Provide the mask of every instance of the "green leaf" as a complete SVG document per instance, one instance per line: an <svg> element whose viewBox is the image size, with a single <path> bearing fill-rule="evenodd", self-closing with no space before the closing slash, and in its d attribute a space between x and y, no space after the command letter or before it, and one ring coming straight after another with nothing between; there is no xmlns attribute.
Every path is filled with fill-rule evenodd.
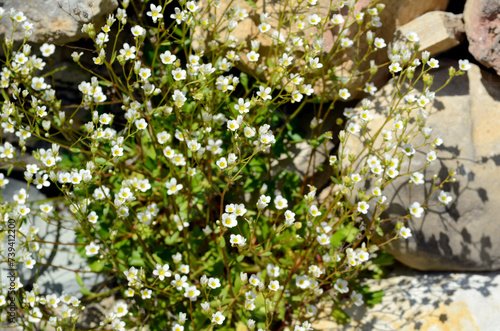
<svg viewBox="0 0 500 331"><path fill-rule="evenodd" d="M338 323L345 324L350 322L351 318L341 309L337 307L333 310L332 316Z"/></svg>
<svg viewBox="0 0 500 331"><path fill-rule="evenodd" d="M258 7L253 1L249 0L245 0L245 2L253 8L255 9L259 9Z"/></svg>
<svg viewBox="0 0 500 331"><path fill-rule="evenodd" d="M263 253L259 256L264 256L264 257L273 255L273 253L269 251Z"/></svg>
<svg viewBox="0 0 500 331"><path fill-rule="evenodd" d="M91 271L95 272L99 272L103 270L104 269L104 265L101 263L97 261L94 262L89 265Z"/></svg>
<svg viewBox="0 0 500 331"><path fill-rule="evenodd" d="M116 58L117 55L117 51L115 51L112 55L110 62L110 64L112 64Z"/></svg>
<svg viewBox="0 0 500 331"><path fill-rule="evenodd" d="M131 265L139 267L145 267L145 263L142 254L138 251L133 251L129 259L128 263Z"/></svg>
<svg viewBox="0 0 500 331"><path fill-rule="evenodd" d="M77 273L75 273L76 281L79 286L83 288L84 287L83 280L79 274Z"/></svg>
<svg viewBox="0 0 500 331"><path fill-rule="evenodd" d="M172 236L168 237L165 238L165 244L171 246L175 245L177 241L179 236L179 232L177 230Z"/></svg>
<svg viewBox="0 0 500 331"><path fill-rule="evenodd" d="M237 262L241 262L244 258L244 255L239 255L236 259Z"/></svg>
<svg viewBox="0 0 500 331"><path fill-rule="evenodd" d="M155 170L157 168L158 164L152 158L148 156L144 164L147 169L151 171Z"/></svg>
<svg viewBox="0 0 500 331"><path fill-rule="evenodd" d="M245 73L241 72L240 75L240 82L243 86L245 89L245 91L248 91L248 80L249 82L248 75Z"/></svg>
<svg viewBox="0 0 500 331"><path fill-rule="evenodd" d="M10 175L14 168L14 165L12 165L8 168L7 172L7 176L11 176Z"/></svg>
<svg viewBox="0 0 500 331"><path fill-rule="evenodd" d="M81 293L85 296L89 296L94 294L94 293L87 289L88 288L82 287L80 290Z"/></svg>

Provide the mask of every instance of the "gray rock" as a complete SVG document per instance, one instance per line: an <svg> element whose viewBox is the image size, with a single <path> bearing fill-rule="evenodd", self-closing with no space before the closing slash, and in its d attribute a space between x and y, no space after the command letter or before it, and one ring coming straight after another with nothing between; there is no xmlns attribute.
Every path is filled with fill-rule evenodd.
<svg viewBox="0 0 500 331"><path fill-rule="evenodd" d="M70 217L65 217L65 221L49 224L38 217L33 217L33 224L39 228L38 236L42 241L62 243L59 245L45 243L41 243L40 247L45 250L46 254L42 262L51 266L43 266L38 264L31 270L19 265L17 269L20 278L23 284L31 284L35 282L39 284L41 289L41 294L49 294L54 293L61 294L63 291L71 295L79 294L81 288L76 281L75 274L72 270L84 271L87 267L87 263L79 254L73 245L64 245L63 243L67 243L71 244L75 242L76 238L74 230L74 220ZM8 178L9 182L3 192L4 201L9 202L13 202L13 195L21 189L26 189L26 183L12 178ZM95 284L104 278L100 276L92 273L80 273L84 285L88 290ZM40 202L48 198L33 186L30 186L29 193L28 202ZM37 203L32 208L32 212L37 207ZM64 210L59 214L65 214ZM59 266L64 268L56 268Z"/></svg>
<svg viewBox="0 0 500 331"><path fill-rule="evenodd" d="M385 292L381 303L371 308L365 305L360 307L353 306L345 310L352 319L347 325L340 325L324 314L323 319L313 324L314 330L329 331L339 330L346 331L397 330L407 331L414 330L450 330L473 331L498 331L498 316L500 316L500 272L493 272L477 274L469 273L425 273L398 267L387 279L379 280L368 280L366 284L370 287L371 291L381 290Z"/></svg>
<svg viewBox="0 0 500 331"><path fill-rule="evenodd" d="M500 31L500 3L496 0L467 0L464 12L465 30L469 44L469 51L477 61L489 68L493 68L500 75L500 57L499 53Z"/></svg>
<svg viewBox="0 0 500 331"><path fill-rule="evenodd" d="M66 0L62 1L52 0L6 0L1 2L1 4L5 11L4 17L0 22L0 38L10 38L12 31L12 22L9 17L9 12L12 7L17 12L22 11L29 22L34 24L33 34L29 40L35 43L41 43L49 41L50 38L56 43L67 43L81 39L85 35L81 31L81 27L86 23L92 22L98 27L104 24L106 17L118 7L118 0ZM22 41L24 37L24 31L20 26L14 35L14 40L18 41Z"/></svg>
<svg viewBox="0 0 500 331"><path fill-rule="evenodd" d="M422 218L415 218L408 222L413 234L411 238L392 241L387 247L388 251L404 264L420 270L448 270L483 271L500 269L500 206L497 202L500 192L496 179L500 177L500 116L500 78L481 70L474 65L464 76L454 78L450 84L438 93L427 121L427 125L433 128L432 137L440 135L445 143L437 148L438 160L425 169L424 175L427 185L412 186L410 199L408 177L389 185L383 192L388 198L388 207L383 217L397 217L407 215L410 203L415 201L423 203L429 192L434 173L438 176L438 183L446 177L450 169L457 170L456 183L446 183L442 190L450 192L454 200L447 206L437 205L439 189L428 202L428 208ZM369 128L378 128L385 119L384 112L394 86L390 83L375 95L375 101L377 113ZM435 88L439 87L448 77L448 67L453 63L441 61L439 69L431 72L434 76ZM426 163L425 153L417 153L412 160L410 173ZM361 151L362 145L359 140L351 139L350 149L353 154ZM385 222L387 231L393 231L395 222ZM400 169L406 169L407 164L402 164Z"/></svg>

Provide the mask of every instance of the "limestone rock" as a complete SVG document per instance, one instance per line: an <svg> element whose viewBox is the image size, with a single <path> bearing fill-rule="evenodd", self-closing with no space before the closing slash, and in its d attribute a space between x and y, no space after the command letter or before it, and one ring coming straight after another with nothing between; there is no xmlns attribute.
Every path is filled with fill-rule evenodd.
<svg viewBox="0 0 500 331"><path fill-rule="evenodd" d="M442 189L451 193L453 200L448 206L437 205L438 190L428 201L429 206L422 218L415 218L407 223L414 235L406 240L400 239L393 241L385 248L401 262L411 267L421 270L451 270L474 271L499 270L500 266L500 205L497 201L500 191L495 179L500 177L500 116L500 78L481 70L473 64L471 69L463 76L454 78L448 86L438 92L426 125L433 128L432 137L440 135L444 142L437 150L438 160L433 162L424 172L426 183L432 183L433 174L438 175L438 183L446 177L450 169L457 170L456 182L452 184L448 183ZM430 188L430 184L413 186L411 192L411 202L407 183L408 177L403 180L394 182L383 191L388 198L387 208L382 217L395 217L408 215L407 209L410 203L415 201L423 203ZM375 95L376 112L374 119L368 126L373 130L379 127L386 118L383 112L393 90L393 84L389 83ZM448 67L457 63L441 61L439 69L432 71L436 88L442 85L448 78ZM412 159L410 173L426 164L425 153L416 153ZM362 144L354 139L350 139L350 152L355 153L361 151ZM394 228L395 223L388 222L388 231ZM407 164L400 167L406 171Z"/></svg>
<svg viewBox="0 0 500 331"><path fill-rule="evenodd" d="M469 51L477 61L489 68L493 68L500 76L500 3L495 0L467 0L464 12L465 29L469 45Z"/></svg>
<svg viewBox="0 0 500 331"><path fill-rule="evenodd" d="M92 22L98 27L104 24L106 17L118 7L118 0L69 0L65 1L49 0L6 0L1 3L5 11L3 19L0 22L0 38L10 38L12 31L12 22L9 16L10 9L13 8L15 12L23 12L26 17L26 21L33 23L33 34L29 40L34 43L41 43L49 41L52 37L54 43L66 43L78 40L86 35L81 32L81 28L84 23ZM24 37L24 28L18 27L14 36L14 41L22 41Z"/></svg>
<svg viewBox="0 0 500 331"><path fill-rule="evenodd" d="M67 215L64 219L56 223L49 224L38 217L33 217L33 224L39 228L38 236L42 241L59 243L58 245L47 243L40 244L40 248L45 250L46 255L42 262L49 265L43 266L38 264L31 270L26 268L22 265L18 267L18 270L21 281L25 286L30 285L36 281L40 286L42 294L50 294L52 293L61 294L63 291L71 295L77 295L81 288L76 281L74 272L70 270L77 270L84 271L88 268L87 263L79 254L73 244L76 240L74 228L74 220L71 215ZM8 178L9 182L6 187L2 192L5 202L13 202L13 195L21 189L28 187L25 182L12 178ZM105 279L101 275L93 273L80 273L85 287L90 290L92 286ZM27 200L31 202L46 200L48 198L32 185L29 190L29 196ZM31 206L32 213L39 208L36 203ZM69 210L62 210L59 215L70 214ZM7 264L3 263L0 266L3 270L7 268ZM58 268L53 266L60 266L67 269ZM63 245L68 242L71 245Z"/></svg>
<svg viewBox="0 0 500 331"><path fill-rule="evenodd" d="M402 36L406 36L411 31L416 32L420 39L419 44L419 52L427 51L430 52L431 56L447 51L452 48L459 45L463 40L465 36L464 31L463 15L456 15L451 13L440 11L432 11L421 16L397 29L396 34Z"/></svg>
<svg viewBox="0 0 500 331"><path fill-rule="evenodd" d="M346 313L351 317L351 321L345 325L340 325L331 318L326 310L320 316L320 320L312 324L315 331L360 331L383 330L399 330L403 331L424 330L490 331L498 331L498 317L500 313L500 272L493 272L477 274L469 273L451 273L447 272L431 273L419 272L398 267L387 279L366 281L371 291L381 290L385 292L381 302L373 307L362 306L358 307L354 306L346 309Z"/></svg>

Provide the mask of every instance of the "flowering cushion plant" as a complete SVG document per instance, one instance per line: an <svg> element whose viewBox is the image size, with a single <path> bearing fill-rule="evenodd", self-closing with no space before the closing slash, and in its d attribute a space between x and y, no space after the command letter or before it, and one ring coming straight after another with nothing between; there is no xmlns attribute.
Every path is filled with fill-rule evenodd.
<svg viewBox="0 0 500 331"><path fill-rule="evenodd" d="M423 116L410 126L410 113L423 113L434 96L429 70L440 65L426 54L417 59L418 37L411 32L406 43L393 49L388 67L399 86L385 125L375 132L366 129L372 117L370 99L363 99L361 113L345 109L346 127L338 136L339 146L333 153L328 146L334 135L323 127L330 113L354 92L350 83L360 72L339 78L326 66L365 39L369 54L388 47L383 39L374 36L381 25L378 14L385 8L374 1L366 13L353 11L355 2L331 1L332 17L323 17L315 11L316 1L292 1L283 11L277 27L262 12L258 30L273 37L272 50L261 52L258 40L238 41L230 32L250 14L237 6L222 7L218 0L136 5L123 0L122 7L108 17L104 26L85 23L82 28L94 45L94 52L74 52L71 58L88 79L77 84L81 102L76 107L63 107L46 64L56 47L46 43L37 51L29 43L31 30L23 13L0 11L18 29L25 29L25 40L19 45L8 39L4 41L5 57L0 78L2 134L15 133L16 139L8 141L2 136L0 156L8 177L14 166L23 167L27 188L15 194L14 201L0 204L4 234L12 223L20 236L1 254L15 253L18 272L46 264L45 242L39 239L36 218L52 226L63 220L72 222L79 252L88 262L88 270L75 270L59 265L76 274L83 297L49 293L38 285L14 281L15 322L26 328L49 324L63 331L85 320L83 302L113 296L116 300L99 326L119 330L147 327L152 330L258 329L269 330L289 326L296 330L308 330L321 312L328 308L339 321L348 318L342 310L349 305L375 304L381 296L360 285L363 277L376 277L387 256L378 248L389 241L410 238L411 232L405 223L424 214L428 201L409 201L407 213L390 233L381 233L381 213L385 207L384 187L404 175L416 185L424 181L419 172L407 173L399 166L419 150L441 144L440 137L431 137ZM290 146L304 141L311 149L306 176L282 169L273 170L273 161L290 154ZM368 157L362 171L354 173L353 165L365 156L349 154L345 144L353 134L364 140ZM35 204L26 199L34 185L38 189L50 186L58 189L60 196ZM207 48L192 49L192 31L197 27L221 34L207 43ZM307 139L294 126L306 104L315 110ZM338 25L337 43L327 52L311 28L324 31ZM79 274L86 272L108 275L103 290L85 287ZM331 175L332 184L321 200L312 184L321 169ZM378 89L369 80L380 67L371 62L364 85L353 89L371 96ZM336 93L331 101L313 88L319 80L332 80ZM26 139L46 140L51 146L27 152ZM227 27L220 33L213 12L223 10ZM316 151L330 155L328 165L315 163ZM416 80L425 82L422 95L412 94ZM372 192L361 190L363 181L376 179ZM458 71L450 69L450 79L469 68L463 60ZM453 197L441 190L440 203L449 204ZM433 182L431 194L452 178L453 173L441 183ZM438 157L434 148L426 154L429 164ZM0 172L0 190L8 184L8 178ZM378 232L386 242L376 243L372 238ZM0 296L4 319L6 293ZM294 102L293 114L281 109ZM410 142L422 135L424 141L417 146ZM373 143L379 135L385 142L380 146ZM359 222L362 215L369 215L368 223ZM247 72L233 69L239 63ZM350 36L352 26L360 31ZM26 162L29 153L36 161ZM310 14L297 17L299 10Z"/></svg>

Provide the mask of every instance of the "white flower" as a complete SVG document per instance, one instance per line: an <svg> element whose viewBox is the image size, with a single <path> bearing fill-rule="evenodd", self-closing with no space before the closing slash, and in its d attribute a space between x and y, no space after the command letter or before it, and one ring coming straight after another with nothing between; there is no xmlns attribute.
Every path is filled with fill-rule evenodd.
<svg viewBox="0 0 500 331"><path fill-rule="evenodd" d="M220 311L215 312L217 313L212 314L212 322L217 324L220 325L224 322L225 318Z"/></svg>
<svg viewBox="0 0 500 331"><path fill-rule="evenodd" d="M287 200L280 195L279 195L275 198L274 202L276 207L276 209L280 210L288 207L288 203Z"/></svg>
<svg viewBox="0 0 500 331"><path fill-rule="evenodd" d="M270 100L272 99L271 94L271 88L269 87L260 86L258 91L257 94L259 96L264 100Z"/></svg>
<svg viewBox="0 0 500 331"><path fill-rule="evenodd" d="M190 1L186 3L186 7L189 11L193 13L197 11L199 8L199 7L196 3L195 1Z"/></svg>
<svg viewBox="0 0 500 331"><path fill-rule="evenodd" d="M220 158L218 161L216 161L217 166L221 169L223 169L227 168L227 164L228 165L227 161L225 157Z"/></svg>
<svg viewBox="0 0 500 331"><path fill-rule="evenodd" d="M232 246L238 245L238 246L242 247L246 245L246 239L240 235L238 233L237 235L231 234L230 237L230 242Z"/></svg>
<svg viewBox="0 0 500 331"><path fill-rule="evenodd" d="M263 22L264 23L261 23L258 27L260 31L260 32L264 33L268 32L271 28L271 25L267 23Z"/></svg>
<svg viewBox="0 0 500 331"><path fill-rule="evenodd" d="M239 128L239 124L237 120L229 120L227 123L227 125L228 129L234 132L235 131Z"/></svg>
<svg viewBox="0 0 500 331"><path fill-rule="evenodd" d="M296 279L296 286L302 289L305 289L309 287L310 283L310 282L307 276L297 276Z"/></svg>
<svg viewBox="0 0 500 331"><path fill-rule="evenodd" d="M414 172L413 174L412 172L410 179L414 184L419 185L424 183L424 177L422 173L418 172Z"/></svg>
<svg viewBox="0 0 500 331"><path fill-rule="evenodd" d="M409 206L410 214L417 218L419 218L421 217L423 212L424 212L424 208L422 208L419 202L414 202Z"/></svg>
<svg viewBox="0 0 500 331"><path fill-rule="evenodd" d="M358 261L361 262L367 261L369 258L369 253L363 250L362 250L358 252L357 257Z"/></svg>
<svg viewBox="0 0 500 331"><path fill-rule="evenodd" d="M406 36L408 40L408 41L413 42L418 42L419 40L419 38L416 32L412 31L408 31L407 35Z"/></svg>
<svg viewBox="0 0 500 331"><path fill-rule="evenodd" d="M357 123L351 122L347 125L346 131L352 134L356 134L359 133L360 129L361 129L359 125Z"/></svg>
<svg viewBox="0 0 500 331"><path fill-rule="evenodd" d="M364 201L362 201L357 204L357 211L363 214L367 214L369 207L368 203Z"/></svg>
<svg viewBox="0 0 500 331"><path fill-rule="evenodd" d="M96 224L98 219L98 214L97 216L96 212L92 211L93 212L90 212L87 218L90 223L95 224Z"/></svg>
<svg viewBox="0 0 500 331"><path fill-rule="evenodd" d="M407 156L411 156L415 153L415 149L414 149L412 144L410 143L407 144L403 146L403 151Z"/></svg>
<svg viewBox="0 0 500 331"><path fill-rule="evenodd" d="M55 45L51 44L44 43L40 48L41 53L42 51L42 56L46 57L50 57L54 52L55 50Z"/></svg>
<svg viewBox="0 0 500 331"><path fill-rule="evenodd" d="M308 16L308 20L311 25L316 25L320 23L321 21L321 17L316 14L313 14Z"/></svg>
<svg viewBox="0 0 500 331"><path fill-rule="evenodd" d="M436 160L437 156L436 157L436 152L432 150L433 151L431 151L427 153L427 157L426 158L428 162L432 162Z"/></svg>
<svg viewBox="0 0 500 331"><path fill-rule="evenodd" d="M349 290L348 286L348 282L345 280L341 279L337 279L336 283L334 286L335 289L341 293L347 293Z"/></svg>
<svg viewBox="0 0 500 331"><path fill-rule="evenodd" d="M377 36L374 40L374 44L376 48L381 49L387 46L386 45L384 38L383 40L383 38L379 38Z"/></svg>
<svg viewBox="0 0 500 331"><path fill-rule="evenodd" d="M274 280L269 282L271 283L268 285L268 287L271 291L275 291L275 292L279 290L280 287L279 282L278 280Z"/></svg>
<svg viewBox="0 0 500 331"><path fill-rule="evenodd" d="M93 256L97 254L98 254L99 250L99 246L94 242L92 241L89 245L85 246L86 251L86 255L89 256Z"/></svg>
<svg viewBox="0 0 500 331"><path fill-rule="evenodd" d="M247 53L247 57L250 62L255 62L259 60L260 54L254 51L250 51L252 52Z"/></svg>
<svg viewBox="0 0 500 331"><path fill-rule="evenodd" d="M340 14L336 14L332 16L331 22L335 25L341 24L344 23L344 19L342 15Z"/></svg>
<svg viewBox="0 0 500 331"><path fill-rule="evenodd" d="M175 81L185 80L186 78L186 71L180 68L178 68L172 71L172 75Z"/></svg>
<svg viewBox="0 0 500 331"><path fill-rule="evenodd" d="M317 241L318 241L320 245L329 245L330 243L330 238L327 234L323 234L317 237Z"/></svg>
<svg viewBox="0 0 500 331"><path fill-rule="evenodd" d="M470 69L471 67L471 66L468 60L466 59L464 60L460 60L458 61L459 65L459 69L463 71L466 71Z"/></svg>
<svg viewBox="0 0 500 331"><path fill-rule="evenodd" d="M319 61L319 58L317 57L313 59L311 56L309 59L309 66L314 69L319 69L323 67L323 63L322 65Z"/></svg>
<svg viewBox="0 0 500 331"><path fill-rule="evenodd" d="M398 233L399 235L405 239L406 239L412 236L411 231L411 229L407 228L403 226L404 227L401 227Z"/></svg>
<svg viewBox="0 0 500 331"><path fill-rule="evenodd" d="M169 266L168 264L164 264L162 267L159 263L158 265L157 263L156 268L153 272L153 275L157 276L160 280L162 280L166 277L171 277L171 273L169 270Z"/></svg>
<svg viewBox="0 0 500 331"><path fill-rule="evenodd" d="M174 195L178 193L178 191L182 189L183 187L183 185L181 184L177 184L177 180L176 178L172 178L171 180L166 182L165 184L168 190L167 189L167 194L170 195Z"/></svg>
<svg viewBox="0 0 500 331"><path fill-rule="evenodd" d="M153 4L151 4L150 7L151 10L146 13L147 15L151 17L154 23L156 23L157 20L163 18L163 16L161 13L162 7L160 6L156 6Z"/></svg>
<svg viewBox="0 0 500 331"><path fill-rule="evenodd" d="M136 55L135 56L136 48L135 46L129 47L131 46L127 43L124 43L123 47L124 48L120 50L120 54L124 56L126 60L135 59Z"/></svg>
<svg viewBox="0 0 500 331"><path fill-rule="evenodd" d="M433 58L432 58L426 63L432 68L439 68L439 61Z"/></svg>
<svg viewBox="0 0 500 331"><path fill-rule="evenodd" d="M438 198L440 202L446 205L450 203L452 201L452 197L451 196L448 192L442 191L441 191L439 196Z"/></svg>
<svg viewBox="0 0 500 331"><path fill-rule="evenodd" d="M220 279L211 277L208 279L207 286L211 288L211 289L215 289L221 287Z"/></svg>
<svg viewBox="0 0 500 331"><path fill-rule="evenodd" d="M319 211L317 206L316 205L312 205L309 209L309 214L313 216L313 217L320 216L322 213Z"/></svg>
<svg viewBox="0 0 500 331"><path fill-rule="evenodd" d="M260 278L257 275L253 274L250 276L249 283L254 286L259 286L259 285L261 282Z"/></svg>
<svg viewBox="0 0 500 331"><path fill-rule="evenodd" d="M188 298L192 301L196 301L198 296L202 293L195 287L197 286L190 286L185 289L184 297Z"/></svg>
<svg viewBox="0 0 500 331"><path fill-rule="evenodd" d="M345 37L341 39L341 46L344 48L348 48L352 46L353 45L353 41L350 39Z"/></svg>
<svg viewBox="0 0 500 331"><path fill-rule="evenodd" d="M402 69L399 63L397 62L393 62L389 67L390 72L392 73L396 73L402 70Z"/></svg>
<svg viewBox="0 0 500 331"><path fill-rule="evenodd" d="M237 224L236 215L234 214L223 213L221 222L224 227L231 228L237 226Z"/></svg>
<svg viewBox="0 0 500 331"><path fill-rule="evenodd" d="M147 68L141 68L139 71L139 77L144 81L146 81L151 75L151 69Z"/></svg>
<svg viewBox="0 0 500 331"><path fill-rule="evenodd" d="M176 56L171 54L171 52L169 51L163 52L165 53L160 54L160 58L163 64L171 64L176 61Z"/></svg>
<svg viewBox="0 0 500 331"><path fill-rule="evenodd" d="M364 302L363 303L363 298L362 294L358 293L355 291L354 290L351 294L351 299L356 306L361 306Z"/></svg>
<svg viewBox="0 0 500 331"><path fill-rule="evenodd" d="M340 98L345 99L343 100L347 100L351 95L348 90L349 89L344 88L339 90L339 94Z"/></svg>
<svg viewBox="0 0 500 331"><path fill-rule="evenodd" d="M137 25L133 27L132 27L131 31L134 36L135 37L139 37L145 35L145 29L138 25Z"/></svg>
<svg viewBox="0 0 500 331"><path fill-rule="evenodd" d="M143 130L147 128L148 124L144 118L140 118L140 119L135 120L134 124L138 130Z"/></svg>

